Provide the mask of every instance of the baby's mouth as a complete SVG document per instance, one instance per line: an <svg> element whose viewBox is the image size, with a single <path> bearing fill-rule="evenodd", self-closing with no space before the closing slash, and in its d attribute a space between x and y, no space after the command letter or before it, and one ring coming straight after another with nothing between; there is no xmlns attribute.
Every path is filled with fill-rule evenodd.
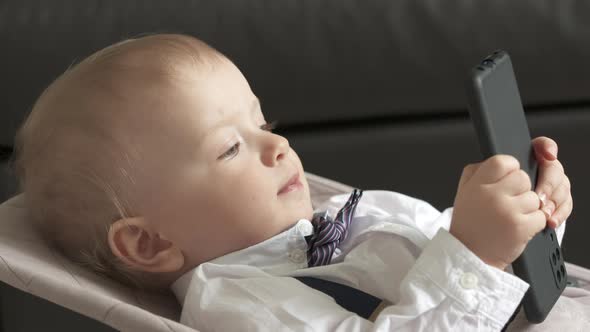
<svg viewBox="0 0 590 332"><path fill-rule="evenodd" d="M297 171L288 181L288 182L283 185L277 194L278 195L280 195L288 193L302 188L303 187L299 179L299 174Z"/></svg>

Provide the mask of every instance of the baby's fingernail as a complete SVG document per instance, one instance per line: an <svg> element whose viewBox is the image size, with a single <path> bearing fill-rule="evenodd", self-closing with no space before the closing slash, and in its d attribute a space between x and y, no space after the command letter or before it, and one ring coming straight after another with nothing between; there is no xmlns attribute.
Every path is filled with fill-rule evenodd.
<svg viewBox="0 0 590 332"><path fill-rule="evenodd" d="M544 206L543 211L546 213L547 217L551 217L551 216L553 212L552 208L550 207L545 207ZM556 219L551 219L554 220Z"/></svg>
<svg viewBox="0 0 590 332"><path fill-rule="evenodd" d="M557 158L557 151L556 147L552 146L549 150L550 155L554 156L553 157L553 158Z"/></svg>
<svg viewBox="0 0 590 332"><path fill-rule="evenodd" d="M546 197L545 193L542 193L538 194L538 196L541 201L543 206L546 205Z"/></svg>

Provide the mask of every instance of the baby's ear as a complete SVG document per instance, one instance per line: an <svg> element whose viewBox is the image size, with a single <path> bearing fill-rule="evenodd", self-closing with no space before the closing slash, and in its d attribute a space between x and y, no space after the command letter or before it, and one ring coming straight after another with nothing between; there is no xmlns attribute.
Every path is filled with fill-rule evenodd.
<svg viewBox="0 0 590 332"><path fill-rule="evenodd" d="M162 273L179 271L184 266L184 256L179 248L172 242L162 237L147 223L143 217L132 217L119 219L111 225L108 234L108 240L110 248L114 255L126 264L135 269L148 272Z"/></svg>

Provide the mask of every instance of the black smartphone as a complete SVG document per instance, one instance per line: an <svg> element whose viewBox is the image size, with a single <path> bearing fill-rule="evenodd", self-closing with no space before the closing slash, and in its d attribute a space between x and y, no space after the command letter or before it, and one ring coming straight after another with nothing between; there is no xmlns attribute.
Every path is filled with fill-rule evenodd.
<svg viewBox="0 0 590 332"><path fill-rule="evenodd" d="M482 154L485 159L497 154L511 155L518 159L522 169L528 173L532 183L532 188L536 187L538 167L533 149L529 131L510 57L505 51L499 50L488 56L472 70L467 84L470 116L475 127ZM538 324L544 320L566 286L567 278L563 255L554 230L547 227L531 239L524 251L511 265L516 276L529 283L530 287L522 301L527 321Z"/></svg>

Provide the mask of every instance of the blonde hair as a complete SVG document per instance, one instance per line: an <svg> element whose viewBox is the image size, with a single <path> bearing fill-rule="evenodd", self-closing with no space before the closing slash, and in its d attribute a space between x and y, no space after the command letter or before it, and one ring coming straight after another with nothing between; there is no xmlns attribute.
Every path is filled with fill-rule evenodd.
<svg viewBox="0 0 590 332"><path fill-rule="evenodd" d="M156 81L182 79L190 69L213 65L217 62L227 60L224 56L198 39L181 35L152 35L118 43L97 52L68 70L54 81L41 95L15 137L15 151L12 163L24 195L29 216L46 241L72 260L99 273L133 286L143 288L157 288L163 286L157 277L131 269L113 255L108 244L108 231L113 221L138 215L134 191L137 187L136 176L142 157L141 153L115 127L119 112L129 112L125 107L104 107L109 101L126 100L119 88L131 82L126 77L147 75Z"/></svg>

